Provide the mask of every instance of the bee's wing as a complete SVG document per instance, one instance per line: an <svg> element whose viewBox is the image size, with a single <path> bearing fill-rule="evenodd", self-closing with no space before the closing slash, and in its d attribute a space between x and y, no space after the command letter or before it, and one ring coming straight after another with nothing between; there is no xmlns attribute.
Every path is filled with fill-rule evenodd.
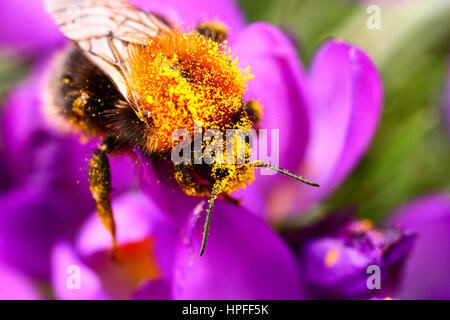
<svg viewBox="0 0 450 320"><path fill-rule="evenodd" d="M129 102L134 105L133 93L129 89L126 76L128 69L127 65L128 45L133 44L146 44L148 39L169 28L166 24L155 16L139 9L125 0L46 0L45 4L47 12L51 15L66 37L74 41L90 60L109 76L118 89Z"/></svg>

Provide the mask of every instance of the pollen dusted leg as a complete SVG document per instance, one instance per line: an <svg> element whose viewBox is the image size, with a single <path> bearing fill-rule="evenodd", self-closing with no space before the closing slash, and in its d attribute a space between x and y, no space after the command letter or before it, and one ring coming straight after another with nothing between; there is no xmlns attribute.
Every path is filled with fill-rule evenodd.
<svg viewBox="0 0 450 320"><path fill-rule="evenodd" d="M90 190L95 201L97 214L105 227L110 233L112 237L112 257L115 258L117 252L116 227L113 215L110 196L111 188L111 176L109 163L107 155L111 150L105 141L94 154L90 161L89 176Z"/></svg>

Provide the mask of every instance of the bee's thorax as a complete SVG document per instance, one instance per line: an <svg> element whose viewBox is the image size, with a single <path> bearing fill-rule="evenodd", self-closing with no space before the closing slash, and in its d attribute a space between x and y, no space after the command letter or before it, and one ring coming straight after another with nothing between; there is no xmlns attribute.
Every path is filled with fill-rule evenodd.
<svg viewBox="0 0 450 320"><path fill-rule="evenodd" d="M153 124L157 130L155 141L159 148L169 150L175 146L171 138L174 131L178 129L185 129L193 133L195 123L201 123L204 129L216 128L223 131L231 126L232 117L243 109L243 101L242 97L246 88L246 83L250 76L247 71L241 71L237 65L237 60L233 60L230 55L230 51L225 43L217 43L199 34L191 33L183 33L176 30L159 35L150 40L148 45L133 48L131 54L130 83L138 98L140 108L148 112L152 118Z"/></svg>

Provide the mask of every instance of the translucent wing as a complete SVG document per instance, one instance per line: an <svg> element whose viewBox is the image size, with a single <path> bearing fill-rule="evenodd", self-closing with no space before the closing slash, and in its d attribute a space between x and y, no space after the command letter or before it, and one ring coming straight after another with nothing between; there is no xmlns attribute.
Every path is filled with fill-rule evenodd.
<svg viewBox="0 0 450 320"><path fill-rule="evenodd" d="M46 0L46 10L51 15L66 37L74 41L90 60L109 76L123 96L127 98L131 105L135 106L133 94L128 88L126 76L128 69L126 56L128 52L127 47L131 44L146 44L149 38L154 36L161 32L170 28L167 24L153 15L139 9L125 0Z"/></svg>

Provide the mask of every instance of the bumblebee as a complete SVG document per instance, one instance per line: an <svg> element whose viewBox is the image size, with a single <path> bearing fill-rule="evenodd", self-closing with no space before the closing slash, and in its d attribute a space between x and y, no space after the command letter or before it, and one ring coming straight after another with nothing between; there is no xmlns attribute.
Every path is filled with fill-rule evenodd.
<svg viewBox="0 0 450 320"><path fill-rule="evenodd" d="M262 114L260 105L255 101L244 101L243 97L250 75L248 71L239 69L237 61L232 59L226 43L227 31L225 26L214 22L202 22L195 31L184 32L173 26L163 17L143 11L124 0L46 0L46 9L64 35L73 42L60 56L49 78L46 106L52 118L62 119L65 125L89 137L100 137L102 142L91 158L89 168L89 182L92 195L95 201L97 214L112 236L113 252L117 249L115 224L110 200L111 180L108 155L133 152L137 150L156 162L168 160L177 143L172 137L174 131L184 127L195 138L195 123L201 123L204 131L212 129L224 132L229 129L247 131L256 125ZM224 161L216 154L218 161L211 164L173 163L173 176L186 195L209 198L200 256L204 253L215 199L222 197L231 200L230 194L252 182L255 168L268 168L313 186L319 185L261 161L250 162L251 145L246 138L244 144L244 161ZM202 144L202 150L210 148L213 142Z"/></svg>

